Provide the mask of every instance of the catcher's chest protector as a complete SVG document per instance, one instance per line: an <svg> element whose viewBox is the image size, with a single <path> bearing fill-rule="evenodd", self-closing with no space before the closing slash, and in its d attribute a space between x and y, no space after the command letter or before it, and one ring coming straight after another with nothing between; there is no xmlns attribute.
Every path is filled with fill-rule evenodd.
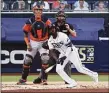
<svg viewBox="0 0 109 93"><path fill-rule="evenodd" d="M31 32L35 39L36 38L40 38L38 39L43 38L47 35L48 31L48 26L46 25L46 21L45 23L42 18L42 21L41 19L37 21L37 20L34 19L34 23L33 21L32 26Z"/></svg>

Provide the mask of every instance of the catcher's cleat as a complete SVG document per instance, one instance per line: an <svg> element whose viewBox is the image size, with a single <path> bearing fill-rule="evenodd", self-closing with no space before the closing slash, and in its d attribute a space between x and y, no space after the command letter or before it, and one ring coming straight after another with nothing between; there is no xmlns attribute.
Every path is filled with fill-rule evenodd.
<svg viewBox="0 0 109 93"><path fill-rule="evenodd" d="M42 85L48 85L47 80L43 80L42 83Z"/></svg>
<svg viewBox="0 0 109 93"><path fill-rule="evenodd" d="M33 82L34 84L38 84L42 83L41 78L37 77L39 78L36 78Z"/></svg>
<svg viewBox="0 0 109 93"><path fill-rule="evenodd" d="M26 80L22 79L20 79L18 83L17 81L17 85L26 85Z"/></svg>

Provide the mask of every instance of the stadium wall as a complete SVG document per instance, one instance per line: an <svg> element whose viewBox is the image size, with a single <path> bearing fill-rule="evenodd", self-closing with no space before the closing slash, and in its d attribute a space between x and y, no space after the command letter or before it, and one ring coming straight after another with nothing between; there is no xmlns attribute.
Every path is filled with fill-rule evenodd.
<svg viewBox="0 0 109 93"><path fill-rule="evenodd" d="M1 68L2 66L1 72L4 73L18 73L22 71L22 65L26 51L26 46L24 42L23 37L22 27L25 22L26 19L32 16L32 14L16 14L10 13L6 14L4 13L0 16L2 16L2 32L1 53ZM103 41L105 40L100 41L98 40L98 36L96 33L95 38L91 37L89 40L87 37L85 37L81 39L81 37L76 39L71 38L73 43L73 44L77 46L79 50L80 57L83 63L83 65L87 67L92 70L99 72L109 72L109 41ZM74 21L73 24L76 23L77 18L79 20L85 20L88 18L89 21L96 19L96 20L100 19L100 29L103 29L103 19L109 16L106 14L103 15L99 14L68 14L68 18L69 18L68 22L72 23L72 21L70 21L70 18L73 18ZM31 72L36 72L40 71L40 58L38 52L37 55L36 55L31 68ZM55 21L55 17L54 14L46 14L48 17L52 19L52 21ZM72 72L76 72L73 65L72 66ZM92 27L96 29L94 31L98 33L97 30L100 30L96 27ZM55 68L50 72L55 73ZM9 25L12 24L11 21L14 22L15 25ZM80 28L77 28L77 31L81 31ZM83 29L87 31L87 29L84 29L85 27ZM92 23L91 27L93 25ZM85 24L84 21L83 23ZM92 36L94 35L93 33ZM96 24L98 24L97 22ZM84 30L83 32L85 32ZM75 19L76 17L76 20Z"/></svg>

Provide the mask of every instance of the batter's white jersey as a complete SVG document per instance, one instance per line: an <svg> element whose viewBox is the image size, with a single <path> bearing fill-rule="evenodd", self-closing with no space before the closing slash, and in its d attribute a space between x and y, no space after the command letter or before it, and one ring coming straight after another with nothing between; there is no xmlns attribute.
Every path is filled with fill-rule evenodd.
<svg viewBox="0 0 109 93"><path fill-rule="evenodd" d="M71 48L73 45L70 40L68 36L65 34L61 32L57 32L58 34L56 38L55 39L51 36L48 41L48 42L49 49L55 49L59 51L63 56L67 56L67 53L70 52L72 51L67 51L67 49L70 45L71 44L72 44Z"/></svg>

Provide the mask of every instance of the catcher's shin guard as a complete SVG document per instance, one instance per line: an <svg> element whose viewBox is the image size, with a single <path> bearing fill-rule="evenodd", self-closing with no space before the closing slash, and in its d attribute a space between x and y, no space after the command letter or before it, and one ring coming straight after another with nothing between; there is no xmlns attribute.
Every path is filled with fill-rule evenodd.
<svg viewBox="0 0 109 93"><path fill-rule="evenodd" d="M48 77L48 73L45 73L45 69L42 67L41 71L42 75L41 76L42 84L44 85L48 85L47 82Z"/></svg>
<svg viewBox="0 0 109 93"><path fill-rule="evenodd" d="M48 66L48 64L44 65L43 63L41 69L38 79L37 77L33 82L35 84L39 84L44 82L47 81L48 75L48 73L45 73L45 70ZM45 84L44 83L44 85L45 85ZM46 83L46 85L47 85L47 84Z"/></svg>
<svg viewBox="0 0 109 93"><path fill-rule="evenodd" d="M45 53L44 52L41 56L42 65L41 72L41 78L42 82L45 81L47 81L48 74L46 73L45 72L45 68L46 70L49 66L49 58L50 60L49 54Z"/></svg>
<svg viewBox="0 0 109 93"><path fill-rule="evenodd" d="M20 80L19 80L17 84L24 84L26 82L27 78L27 76L28 76L30 71L30 67L32 63L33 58L32 57L31 55L27 54L26 53L25 59L23 65L22 76Z"/></svg>
<svg viewBox="0 0 109 93"><path fill-rule="evenodd" d="M26 80L28 75L29 75L30 69L30 67L28 66L23 65L22 78L24 80Z"/></svg>
<svg viewBox="0 0 109 93"><path fill-rule="evenodd" d="M40 73L40 74L38 78L36 78L33 82L34 84L38 84L42 83L43 85L47 85L47 83L48 73L45 73L45 71L42 67Z"/></svg>
<svg viewBox="0 0 109 93"><path fill-rule="evenodd" d="M48 76L48 73L45 73L45 69L43 67L41 70L41 75L42 73L41 78L43 80L47 80Z"/></svg>
<svg viewBox="0 0 109 93"><path fill-rule="evenodd" d="M45 71L50 65L54 65L56 63L53 61L56 61L50 58L49 60L42 59L44 58L42 57L46 55L43 54L41 57L43 58L41 58L42 60L42 67L38 78L36 78L33 82L34 84L43 83L44 85L48 85L47 84L48 73L45 73Z"/></svg>

